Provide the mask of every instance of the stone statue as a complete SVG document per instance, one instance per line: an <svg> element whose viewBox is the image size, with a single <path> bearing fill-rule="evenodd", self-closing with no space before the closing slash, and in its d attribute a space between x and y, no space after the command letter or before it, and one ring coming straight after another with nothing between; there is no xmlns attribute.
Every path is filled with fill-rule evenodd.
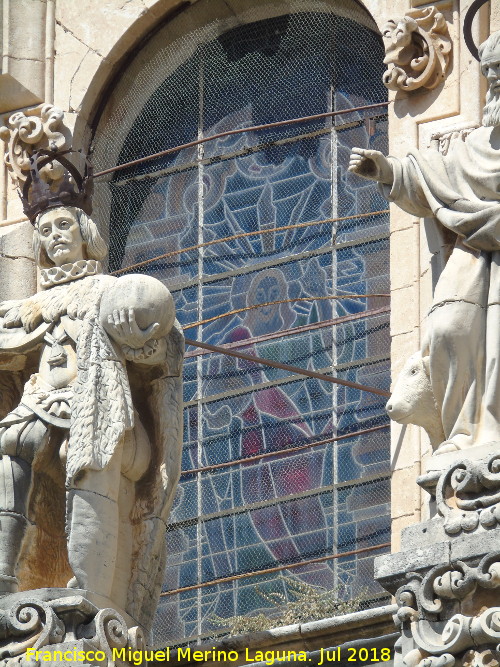
<svg viewBox="0 0 500 667"><path fill-rule="evenodd" d="M45 151L45 156L32 158L32 178L23 190L30 203L25 207L34 225L34 252L40 271L41 290L30 298L0 303L0 368L22 375L25 382L19 404L0 421L0 596L18 591L52 587L67 587L95 593L109 601L107 606L124 611L141 627L149 631L163 580L165 560L165 524L180 473L182 437L182 386L183 332L176 321L172 296L163 284L148 276L130 275L119 278L102 274L101 263L108 250L93 221L84 210L83 183L72 170L65 185L60 182L68 162ZM39 174L47 166L57 178L48 190Z"/></svg>
<svg viewBox="0 0 500 667"><path fill-rule="evenodd" d="M430 382L445 439L434 453L442 453L500 440L500 173L499 169L500 129L500 32L495 32L479 48L482 72L487 78L489 87L483 117L483 126L469 133L465 140L452 142L446 156L434 150L420 151L413 149L405 159L386 157L377 151L353 148L349 170L357 175L379 182L383 194L410 214L433 219L432 223L451 250L435 286L433 304L427 319L427 332L421 353L428 361Z"/></svg>

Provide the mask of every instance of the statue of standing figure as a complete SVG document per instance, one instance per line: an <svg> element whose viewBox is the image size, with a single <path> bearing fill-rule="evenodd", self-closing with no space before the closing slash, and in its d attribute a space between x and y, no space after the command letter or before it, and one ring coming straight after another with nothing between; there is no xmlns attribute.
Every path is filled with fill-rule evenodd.
<svg viewBox="0 0 500 667"><path fill-rule="evenodd" d="M34 253L40 272L41 290L30 298L0 303L0 369L22 369L27 378L19 404L0 421L0 594L50 587L69 587L92 592L110 600L109 606L125 611L145 629L150 628L164 576L165 554L165 525L180 473L182 438L182 396L181 375L184 340L170 293L162 283L148 276L130 275L118 278L103 274L101 264L107 253L106 245L88 214L89 201L85 179L79 179L66 158L43 150L31 157L31 174L23 188L25 209L34 226ZM52 183L43 170L57 176Z"/></svg>
<svg viewBox="0 0 500 667"><path fill-rule="evenodd" d="M425 362L437 410L438 428L445 436L434 453L443 453L500 440L500 139L500 32L495 32L481 45L479 52L482 72L489 85L483 116L483 126L471 132L464 141L453 141L446 156L434 150L421 151L413 150L403 159L388 157L377 151L353 148L349 170L363 178L378 181L385 197L409 213L424 218L432 218L440 233L452 238L452 249L435 286L432 305L427 320L427 332L421 353ZM410 414L405 420L410 423L420 423ZM391 402L387 408L391 416Z"/></svg>

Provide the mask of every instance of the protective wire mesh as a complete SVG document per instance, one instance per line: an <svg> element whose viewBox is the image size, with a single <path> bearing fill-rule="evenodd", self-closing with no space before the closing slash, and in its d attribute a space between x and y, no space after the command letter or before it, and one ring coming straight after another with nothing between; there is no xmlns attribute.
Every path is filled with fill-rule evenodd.
<svg viewBox="0 0 500 667"><path fill-rule="evenodd" d="M179 319L191 339L234 348L256 356L326 373L385 390L389 384L389 304L388 295L388 220L385 202L374 185L351 176L346 169L351 146L386 149L387 120L383 107L225 137L133 166L96 180L95 208L105 221L109 215L110 271L133 268L162 280L173 291ZM167 531L168 559L164 588L154 629L155 645L175 644L214 636L224 631L214 620L273 608L259 592L291 594L282 577L291 577L347 597L362 596L367 605L384 595L373 579L373 558L384 551L357 551L389 541L389 435L383 397L188 346L184 370L185 427L182 475ZM152 38L130 65L114 91L94 139L94 165L96 172L199 138L234 129L378 103L387 100L381 81L383 49L371 21L355 2L313 2L314 10L276 16L261 3L258 9L206 23L199 3L185 11Z"/></svg>

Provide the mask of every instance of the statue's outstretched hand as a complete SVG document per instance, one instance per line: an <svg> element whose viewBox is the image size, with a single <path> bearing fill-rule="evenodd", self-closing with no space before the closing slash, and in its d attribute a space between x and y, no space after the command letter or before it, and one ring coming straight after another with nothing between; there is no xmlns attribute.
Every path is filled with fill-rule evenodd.
<svg viewBox="0 0 500 667"><path fill-rule="evenodd" d="M154 323L142 331L136 322L134 308L124 309L114 310L108 317L108 323L107 330L114 340L133 349L139 349L144 347L145 343L151 339L160 326L159 323Z"/></svg>
<svg viewBox="0 0 500 667"><path fill-rule="evenodd" d="M348 171L366 179L373 180L386 184L392 185L393 181L393 174L392 167L389 161L380 151L358 148L353 148L351 153Z"/></svg>

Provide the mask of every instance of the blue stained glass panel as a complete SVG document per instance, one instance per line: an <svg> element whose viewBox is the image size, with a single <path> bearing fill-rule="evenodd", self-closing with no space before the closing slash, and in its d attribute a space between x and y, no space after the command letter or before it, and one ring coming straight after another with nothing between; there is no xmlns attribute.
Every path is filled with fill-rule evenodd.
<svg viewBox="0 0 500 667"><path fill-rule="evenodd" d="M152 274L172 289L180 322L189 338L232 348L249 355L385 390L389 388L389 284L387 204L376 187L346 171L352 145L387 151L386 109L347 111L388 99L380 80L384 53L375 25L355 3L345 2L341 17L333 10L299 12L246 22L248 17L198 30L191 29L170 48L167 25L162 47L147 59L147 46L136 69L159 79L128 128L117 162L123 162L214 134L333 111L346 113L225 136L115 173L108 187L111 222L111 268ZM337 591L348 598L366 590L367 604L382 591L373 581L373 552L336 556L389 541L389 434L382 396L223 354L207 354L189 345L184 370L184 442L181 477L167 531L168 559L165 584L154 631L157 646L222 633L214 618L248 614L271 607L258 590L290 596L282 575ZM96 139L96 156L106 163L106 133ZM199 588L200 584L240 575L245 576ZM286 568L262 575L259 569ZM307 563L311 559L324 557L326 562ZM384 429L356 434L380 425ZM163 58L164 70L155 66Z"/></svg>

